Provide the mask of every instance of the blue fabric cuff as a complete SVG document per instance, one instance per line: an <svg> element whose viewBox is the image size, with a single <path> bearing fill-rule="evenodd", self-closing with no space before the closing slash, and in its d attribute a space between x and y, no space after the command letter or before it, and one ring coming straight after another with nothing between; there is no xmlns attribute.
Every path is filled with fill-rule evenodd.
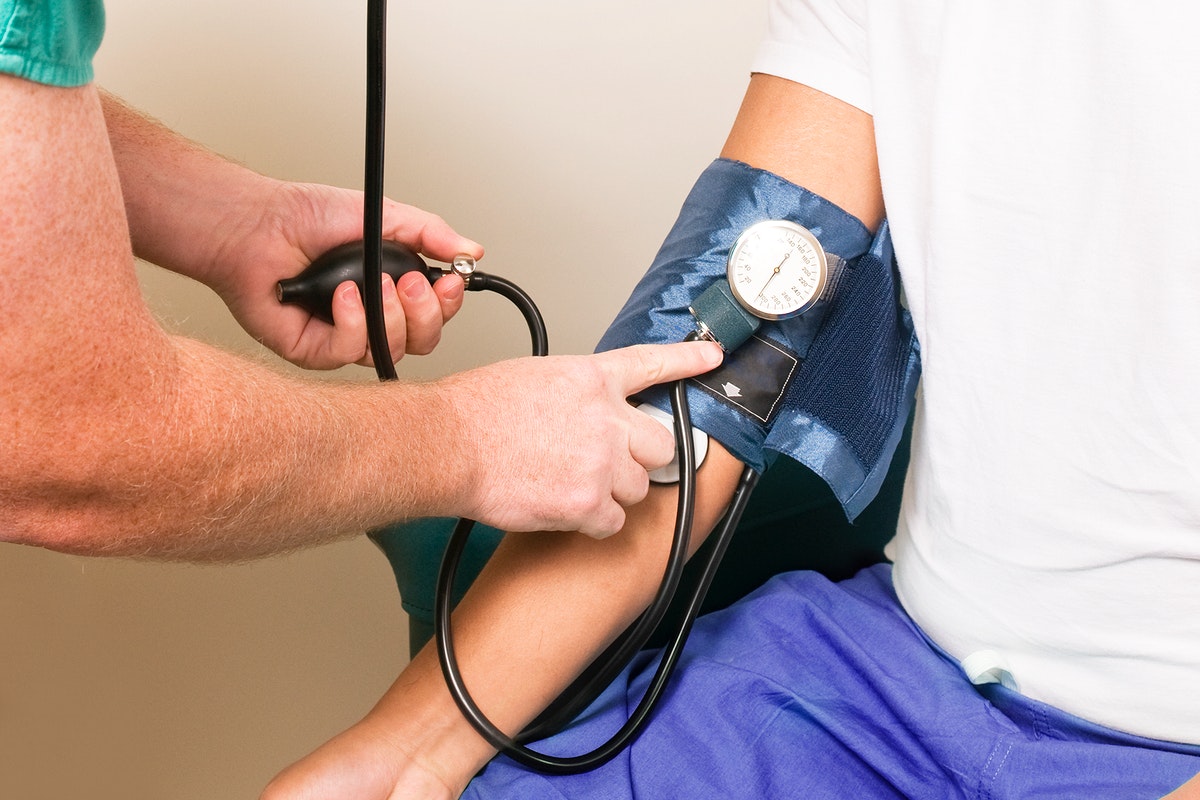
<svg viewBox="0 0 1200 800"><path fill-rule="evenodd" d="M767 219L788 219L809 228L825 250L845 261L824 299L804 315L777 322L764 322L757 335L784 347L799 360L774 414L764 421L689 381L688 394L694 424L718 440L740 460L761 472L777 454L784 454L811 468L828 483L852 520L878 492L911 409L920 371L919 348L908 312L902 307L891 239L886 221L874 236L856 218L825 199L775 175L732 160L718 159L702 173L650 268L597 346L600 351L641 343L679 342L696 327L688 306L716 280L725 280L726 257L737 237L749 225ZM667 392L660 387L644 393L639 399L669 410ZM739 357L735 350L725 361Z"/></svg>

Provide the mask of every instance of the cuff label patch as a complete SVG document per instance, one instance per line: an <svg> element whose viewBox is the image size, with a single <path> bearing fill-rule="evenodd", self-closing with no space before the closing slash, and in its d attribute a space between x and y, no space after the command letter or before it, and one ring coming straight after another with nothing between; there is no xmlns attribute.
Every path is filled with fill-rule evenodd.
<svg viewBox="0 0 1200 800"><path fill-rule="evenodd" d="M749 415L764 425L768 424L775 414L784 395L801 362L800 358L788 348L778 342L754 335L736 350L726 355L721 367L690 380L721 402Z"/></svg>

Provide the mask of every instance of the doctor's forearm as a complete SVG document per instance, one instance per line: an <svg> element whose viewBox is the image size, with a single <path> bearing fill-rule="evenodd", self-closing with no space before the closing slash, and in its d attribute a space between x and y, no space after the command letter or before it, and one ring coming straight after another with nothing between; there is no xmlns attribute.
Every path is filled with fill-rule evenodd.
<svg viewBox="0 0 1200 800"><path fill-rule="evenodd" d="M210 284L209 269L221 260L219 252L223 242L232 240L236 231L255 225L283 184L226 159L162 125L103 89L100 98L113 157L119 173L134 253L144 259Z"/></svg>
<svg viewBox="0 0 1200 800"><path fill-rule="evenodd" d="M416 389L335 391L335 387L287 379L239 358L165 333L153 319L139 292L108 134L94 88L52 89L0 75L0 105L12 111L0 123L0 205L12 235L0 238L0 275L15 291L0 293L0 442L0 539L76 552L234 559L295 546L323 526L326 538L361 524L363 513L379 523L441 504L436 495L455 485L466 495L474 449L465 436L456 437L445 457L465 459L446 483L388 484L379 475L418 475L443 463L432 447L436 431L416 431L399 447L402 430L388 440L350 420L422 419L429 404Z"/></svg>

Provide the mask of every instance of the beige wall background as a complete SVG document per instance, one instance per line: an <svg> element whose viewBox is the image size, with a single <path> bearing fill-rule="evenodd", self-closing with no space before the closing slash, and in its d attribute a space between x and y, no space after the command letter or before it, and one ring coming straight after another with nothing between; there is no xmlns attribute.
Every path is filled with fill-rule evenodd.
<svg viewBox="0 0 1200 800"><path fill-rule="evenodd" d="M548 321L552 352L588 352L653 255L693 180L718 150L738 105L765 16L763 0L516 0L505 2L451 1L389 4L387 194L434 211L488 248L482 268L515 281L534 295ZM406 627L387 563L364 538L280 558L226 568L94 560L0 545L0 799L33 800L68 797L195 800L253 798L275 772L361 717L406 662ZM209 0L203 3L108 0L108 33L96 63L98 82L215 151L281 178L361 187L365 4L328 0ZM402 361L402 376L424 378L525 353L529 341L518 314L498 298L473 294L434 355ZM207 289L145 264L140 270L148 299L166 326L255 357L264 357ZM336 377L372 381L373 372L350 367Z"/></svg>

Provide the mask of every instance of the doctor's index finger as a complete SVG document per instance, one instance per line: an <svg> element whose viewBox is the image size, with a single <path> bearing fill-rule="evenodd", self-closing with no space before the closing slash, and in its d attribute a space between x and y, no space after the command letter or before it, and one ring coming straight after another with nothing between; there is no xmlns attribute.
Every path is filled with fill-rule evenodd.
<svg viewBox="0 0 1200 800"><path fill-rule="evenodd" d="M636 345L600 354L611 366L614 377L626 397L650 386L694 376L707 372L719 366L723 357L722 349L713 342L698 341L669 344L652 344Z"/></svg>

